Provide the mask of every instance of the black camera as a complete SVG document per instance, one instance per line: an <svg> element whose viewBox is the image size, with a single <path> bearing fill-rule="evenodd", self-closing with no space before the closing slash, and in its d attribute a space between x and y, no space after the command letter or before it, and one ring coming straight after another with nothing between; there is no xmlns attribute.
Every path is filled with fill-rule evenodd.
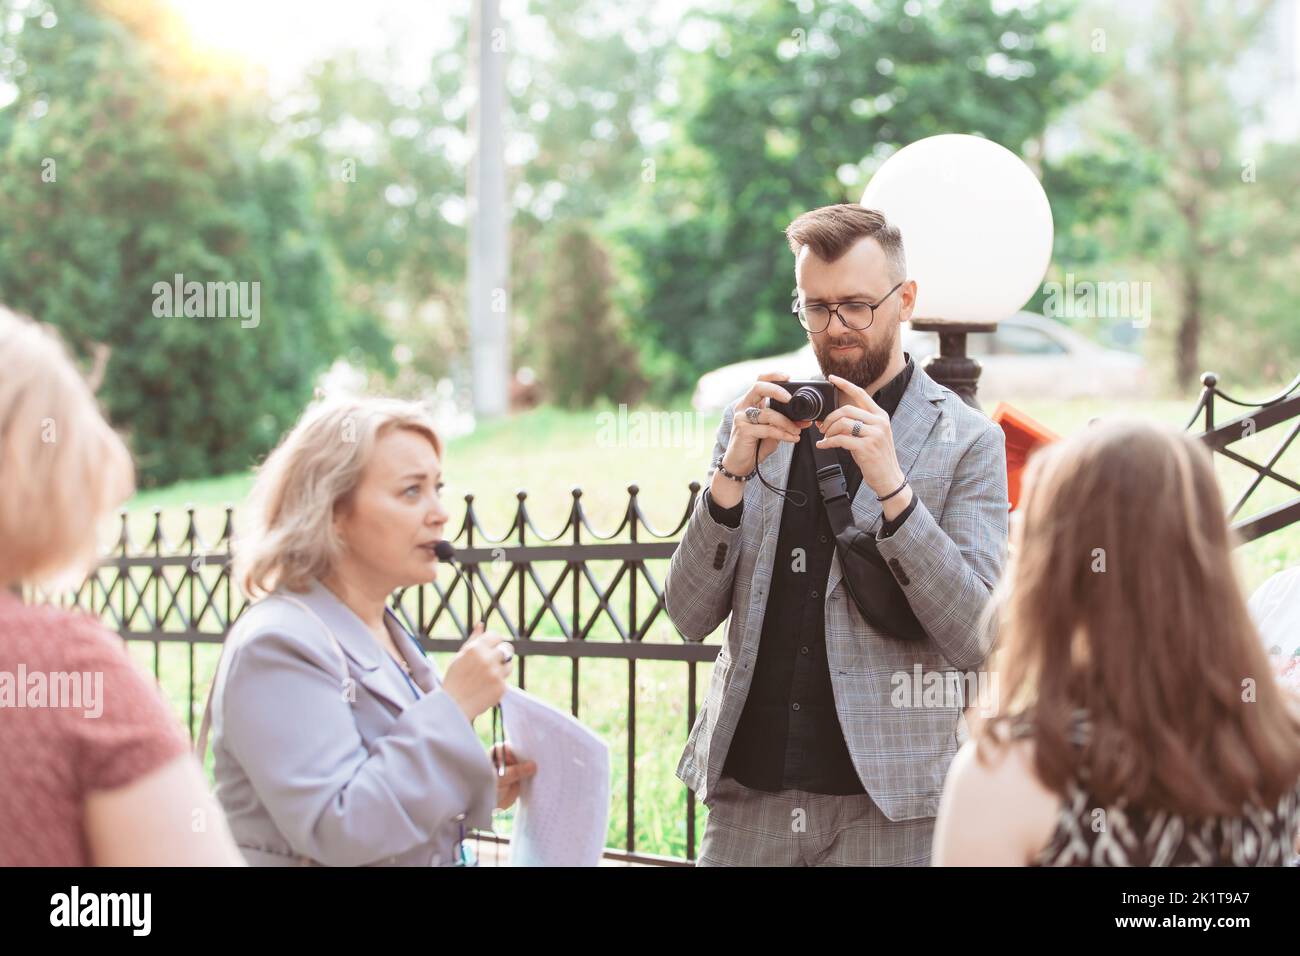
<svg viewBox="0 0 1300 956"><path fill-rule="evenodd" d="M822 421L836 406L835 386L826 381L791 381L774 383L782 387L792 396L790 402L781 402L770 398L768 407L795 422L804 421Z"/></svg>

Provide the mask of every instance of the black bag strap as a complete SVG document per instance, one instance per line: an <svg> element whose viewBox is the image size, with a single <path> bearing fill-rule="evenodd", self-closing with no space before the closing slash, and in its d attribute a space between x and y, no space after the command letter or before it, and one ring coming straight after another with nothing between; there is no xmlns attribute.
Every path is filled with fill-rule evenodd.
<svg viewBox="0 0 1300 956"><path fill-rule="evenodd" d="M842 581L849 596L864 619L878 629L900 640L912 642L926 640L927 634L912 610L906 595L877 549L874 535L854 525L844 469L833 450L818 448L814 445L819 491L827 511L842 569Z"/></svg>
<svg viewBox="0 0 1300 956"><path fill-rule="evenodd" d="M813 442L814 455L817 467L817 478L820 492L833 532L837 538L847 528L853 524L850 501L847 491L847 480L837 455L832 449L819 447Z"/></svg>

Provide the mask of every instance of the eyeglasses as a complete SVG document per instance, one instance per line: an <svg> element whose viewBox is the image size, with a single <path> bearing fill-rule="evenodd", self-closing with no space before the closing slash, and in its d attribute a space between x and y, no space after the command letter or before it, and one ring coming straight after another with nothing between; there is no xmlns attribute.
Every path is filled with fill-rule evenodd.
<svg viewBox="0 0 1300 956"><path fill-rule="evenodd" d="M829 326L832 315L838 314L842 323L852 330L863 331L870 327L874 320L875 310L888 298L904 284L905 280L898 283L874 304L862 301L845 301L801 306L796 304L792 309L792 313L797 315L802 326L807 332L820 333Z"/></svg>

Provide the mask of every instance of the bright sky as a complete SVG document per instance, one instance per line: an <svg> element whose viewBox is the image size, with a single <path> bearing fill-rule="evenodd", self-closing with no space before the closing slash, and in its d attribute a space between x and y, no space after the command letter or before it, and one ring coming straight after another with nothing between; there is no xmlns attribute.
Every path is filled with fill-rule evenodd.
<svg viewBox="0 0 1300 956"><path fill-rule="evenodd" d="M381 54L388 49L398 58L393 75L417 82L435 50L446 45L453 33L452 12L469 9L466 0L365 0L272 0L171 0L195 29L196 40L228 54L239 56L266 70L274 91L293 84L311 63L345 47Z"/></svg>
<svg viewBox="0 0 1300 956"><path fill-rule="evenodd" d="M310 64L340 49L349 48L394 59L390 75L401 83L418 84L435 50L446 46L453 34L453 14L465 16L473 0L227 0L171 0L195 28L197 36L220 51L243 57L266 70L273 95L295 84ZM527 0L500 0L502 20L511 27L508 35L514 43L525 44L539 32L527 28ZM713 0L659 0L652 8L657 25L677 31L683 12L692 7L706 6ZM1300 0L1281 0L1280 6L1290 9L1292 15L1278 18L1295 33L1290 44L1293 55L1300 57ZM611 17L616 18L624 0L610 0ZM1013 5L1018 0L991 0L995 6ZM1154 0L1136 0L1138 10ZM678 34L678 40L690 45L690 38ZM1300 94L1300 69L1294 79Z"/></svg>
<svg viewBox="0 0 1300 956"><path fill-rule="evenodd" d="M350 48L381 55L388 51L398 59L391 74L401 82L419 83L434 52L447 46L454 36L455 22L468 16L471 0L304 0L170 0L192 25L198 39L217 50L241 57L267 70L273 93L292 85L311 63L341 49ZM501 15L511 42L525 45L540 32L528 29L527 0L500 0ZM675 29L685 11L710 0L659 0L652 9L656 24ZM625 8L622 0L610 0L610 14L617 20Z"/></svg>

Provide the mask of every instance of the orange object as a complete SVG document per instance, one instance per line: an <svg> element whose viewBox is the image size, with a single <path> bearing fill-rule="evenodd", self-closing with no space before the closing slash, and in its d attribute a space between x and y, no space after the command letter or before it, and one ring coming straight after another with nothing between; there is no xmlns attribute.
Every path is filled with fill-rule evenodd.
<svg viewBox="0 0 1300 956"><path fill-rule="evenodd" d="M1029 416L1004 402L999 402L990 418L1003 429L1005 440L1009 497L1012 511L1018 507L1022 475L1032 453L1043 446L1059 440L1059 436Z"/></svg>

